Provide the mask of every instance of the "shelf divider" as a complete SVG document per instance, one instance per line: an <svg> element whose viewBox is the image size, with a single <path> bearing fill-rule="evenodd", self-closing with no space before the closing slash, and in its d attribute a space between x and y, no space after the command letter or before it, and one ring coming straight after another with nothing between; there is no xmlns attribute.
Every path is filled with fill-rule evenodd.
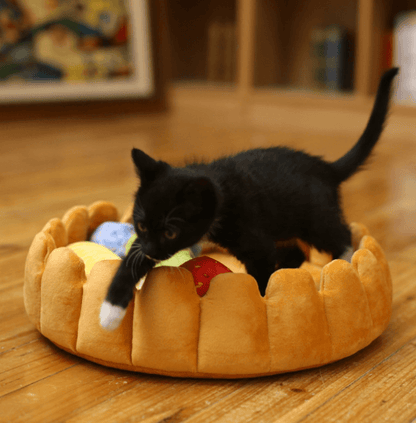
<svg viewBox="0 0 416 423"><path fill-rule="evenodd" d="M255 55L254 51L255 45L255 33L256 11L256 0L239 0L237 3L237 41L238 46L237 65L237 89L242 101L248 98L253 91L254 87L254 61Z"/></svg>
<svg viewBox="0 0 416 423"><path fill-rule="evenodd" d="M357 95L368 96L370 95L372 90L371 81L371 70L373 54L374 40L373 36L374 18L375 7L374 0L359 0L357 10L357 23L357 44L354 79L355 83L355 91Z"/></svg>

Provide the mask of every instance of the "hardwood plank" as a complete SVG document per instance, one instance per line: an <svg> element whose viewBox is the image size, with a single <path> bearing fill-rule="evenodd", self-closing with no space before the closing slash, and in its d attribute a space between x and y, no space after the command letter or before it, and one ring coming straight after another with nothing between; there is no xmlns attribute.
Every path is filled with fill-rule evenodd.
<svg viewBox="0 0 416 423"><path fill-rule="evenodd" d="M104 372L99 368L95 368L89 364L84 365L75 365L56 372L51 376L42 378L35 382L7 395L0 398L0 407L3 411L2 417L5 421L28 422L55 422L60 420L59 416L68 416L75 409L100 401L107 395L114 395L124 384L118 386L120 382L116 372Z"/></svg>
<svg viewBox="0 0 416 423"><path fill-rule="evenodd" d="M64 370L71 368L78 363L68 354L63 354L59 352L48 342L41 338L38 338L17 347L1 355L0 380L0 398L4 397L17 390L20 397L20 389Z"/></svg>
<svg viewBox="0 0 416 423"><path fill-rule="evenodd" d="M23 299L22 295L23 289L23 283L19 284L15 284L10 288L2 291L1 309L0 314L0 319L5 323L3 328L7 327L7 321L17 315L21 315L23 308Z"/></svg>
<svg viewBox="0 0 416 423"><path fill-rule="evenodd" d="M148 399L152 397L155 405L166 398L171 398L183 389L195 384L199 381L178 380L153 376L145 376L141 377L130 373L102 367L97 365L85 362L81 365L75 366L54 374L4 397L0 398L0 408L4 410L5 401L9 404L19 404L19 412L9 411L2 417L13 421L50 422L56 421L56 416L64 413L66 418L80 414L83 410L92 408L98 403L104 403L109 402L112 408L119 397L123 398L124 394L127 390L130 397L129 404L133 410L137 410L141 403L148 404ZM107 403L106 413L113 422L118 412L124 416L132 410L115 409L113 413L108 413L109 408Z"/></svg>
<svg viewBox="0 0 416 423"><path fill-rule="evenodd" d="M178 380L166 378L159 378L155 380L145 380L134 390L116 395L83 413L77 414L67 422L86 422L97 417L104 422L121 421L127 416L134 414L139 421L186 421L196 414L225 397L229 396L241 387L247 385L248 381L217 381L205 380L201 381L195 380ZM110 406L114 413L108 413Z"/></svg>
<svg viewBox="0 0 416 423"><path fill-rule="evenodd" d="M24 265L27 253L27 249L17 244L0 244L0 273L1 277L0 282L0 296L3 291L8 289L18 283L23 284Z"/></svg>
<svg viewBox="0 0 416 423"><path fill-rule="evenodd" d="M371 422L382 421L407 422L412 421L416 416L415 404L416 384L416 340L413 340L363 376L343 390L329 401L325 403L311 414L306 415L301 419L297 416L291 421L323 422L327 416L337 415L337 421L350 421Z"/></svg>
<svg viewBox="0 0 416 423"><path fill-rule="evenodd" d="M25 314L22 313L18 318L14 319L12 327L8 333L6 330L2 331L0 341L0 359L3 354L11 350L27 344L42 338L42 336L34 327Z"/></svg>

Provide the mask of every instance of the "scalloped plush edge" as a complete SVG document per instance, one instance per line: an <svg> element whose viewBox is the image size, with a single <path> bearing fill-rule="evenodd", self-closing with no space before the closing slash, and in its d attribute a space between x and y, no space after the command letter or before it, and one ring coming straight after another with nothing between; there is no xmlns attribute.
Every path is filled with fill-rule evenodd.
<svg viewBox="0 0 416 423"><path fill-rule="evenodd" d="M137 291L119 328L113 332L104 331L99 324L99 310L110 282L119 264L119 260L106 260L96 263L87 278L83 260L66 245L72 242L85 240L100 223L110 220L118 222L119 216L116 208L112 203L101 201L88 206L71 207L62 219L52 218L34 238L26 259L24 285L24 303L29 318L40 332L60 348L88 360L110 367L146 373L178 377L209 378L243 378L270 375L321 366L349 356L367 346L384 331L390 321L392 301L392 284L388 264L381 248L363 224L353 223L351 229L355 251L351 263L341 260L334 260L311 249L310 262L305 262L300 269L280 269L271 276L265 297L261 297L255 280L244 272L244 266L222 250L211 246L205 248L205 252L239 273L220 274L212 280L208 293L202 298L197 295L191 274L184 268L161 267L151 271L142 290ZM121 221L128 221L130 217L127 211Z"/></svg>

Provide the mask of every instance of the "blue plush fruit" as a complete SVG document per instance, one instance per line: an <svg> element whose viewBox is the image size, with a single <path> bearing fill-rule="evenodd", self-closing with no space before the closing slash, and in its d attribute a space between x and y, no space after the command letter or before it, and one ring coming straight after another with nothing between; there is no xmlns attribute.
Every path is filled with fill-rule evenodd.
<svg viewBox="0 0 416 423"><path fill-rule="evenodd" d="M126 246L131 237L135 234L134 228L132 224L127 223L113 222L104 222L96 229L90 239L90 241L101 245L106 247L123 259L126 255Z"/></svg>

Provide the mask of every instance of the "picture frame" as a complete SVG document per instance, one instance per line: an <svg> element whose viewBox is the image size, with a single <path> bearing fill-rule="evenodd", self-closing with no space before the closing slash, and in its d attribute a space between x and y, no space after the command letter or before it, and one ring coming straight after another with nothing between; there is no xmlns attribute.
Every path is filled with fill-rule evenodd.
<svg viewBox="0 0 416 423"><path fill-rule="evenodd" d="M3 38L0 53L0 112L16 110L26 105L25 116L31 115L35 106L41 104L43 113L48 111L56 115L63 106L68 113L68 108L82 112L82 104L88 104L88 110L103 111L110 102L114 113L114 102L118 102L119 110L135 110L140 103L139 110L166 108L166 43L167 31L164 17L165 0L14 0L6 3L17 6L15 11L5 10L0 6L0 26ZM54 13L48 14L49 10L41 11L52 3ZM6 34L5 28L14 28L16 33Z"/></svg>

